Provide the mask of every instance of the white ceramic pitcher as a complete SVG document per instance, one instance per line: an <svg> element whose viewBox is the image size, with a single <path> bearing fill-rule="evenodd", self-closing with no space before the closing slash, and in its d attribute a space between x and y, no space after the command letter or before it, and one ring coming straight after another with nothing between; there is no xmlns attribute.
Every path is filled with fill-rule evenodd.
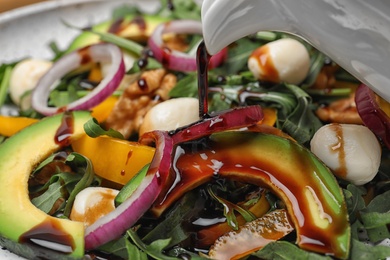
<svg viewBox="0 0 390 260"><path fill-rule="evenodd" d="M234 41L247 35L261 31L280 31L292 33L305 39L316 48L324 53L357 78L369 86L378 94L390 102L390 0L384 0L204 0L202 7L203 34L206 46L210 54L214 54Z"/></svg>

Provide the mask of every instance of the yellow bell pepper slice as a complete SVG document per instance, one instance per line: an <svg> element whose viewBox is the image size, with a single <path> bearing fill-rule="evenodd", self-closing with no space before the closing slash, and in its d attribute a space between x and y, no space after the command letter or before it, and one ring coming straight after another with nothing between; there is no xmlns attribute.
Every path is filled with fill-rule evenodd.
<svg viewBox="0 0 390 260"><path fill-rule="evenodd" d="M39 121L40 120L26 117L18 117L4 116L0 115L0 135L4 136L9 137L13 135L28 126Z"/></svg>
<svg viewBox="0 0 390 260"><path fill-rule="evenodd" d="M106 120L113 109L115 105L119 98L120 97L114 96L110 96L92 109L91 115L99 122L101 123L105 121Z"/></svg>
<svg viewBox="0 0 390 260"><path fill-rule="evenodd" d="M259 124L263 124L271 126L275 125L277 118L277 110L274 108L268 107L264 107L262 108L264 116L263 120L259 122Z"/></svg>
<svg viewBox="0 0 390 260"><path fill-rule="evenodd" d="M28 126L39 121L39 119L30 118L26 117L18 117L6 116L0 115L0 135L3 136L9 137L13 135ZM113 108L119 97L114 96L110 96L105 100L98 105L93 108L91 113L92 117L96 118L99 122L103 122L106 120Z"/></svg>
<svg viewBox="0 0 390 260"><path fill-rule="evenodd" d="M118 184L124 185L137 173L142 169L142 167L151 162L155 152L155 149L151 147L142 145L138 143L104 136L93 138L86 135L85 136L72 143L73 150L85 156L91 160L96 174L105 179Z"/></svg>

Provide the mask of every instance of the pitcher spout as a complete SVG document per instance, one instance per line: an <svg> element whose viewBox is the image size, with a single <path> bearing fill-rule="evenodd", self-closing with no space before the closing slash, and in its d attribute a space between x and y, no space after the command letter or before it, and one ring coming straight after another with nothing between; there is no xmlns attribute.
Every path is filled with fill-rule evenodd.
<svg viewBox="0 0 390 260"><path fill-rule="evenodd" d="M347 0L320 0L316 1L296 0L204 0L202 7L203 36L207 50L212 55L236 40L259 31L278 31L291 33L300 36L358 79L372 88L378 94L390 102L390 5L385 1Z"/></svg>
<svg viewBox="0 0 390 260"><path fill-rule="evenodd" d="M203 2L202 9L202 13L203 33L205 44L210 54L213 55L231 43L239 39L256 32L264 30L284 31L288 29L288 25L283 17L279 13L274 4L273 1L251 0L237 0L233 1L221 0L207 0ZM254 17L259 17L259 22L253 20Z"/></svg>

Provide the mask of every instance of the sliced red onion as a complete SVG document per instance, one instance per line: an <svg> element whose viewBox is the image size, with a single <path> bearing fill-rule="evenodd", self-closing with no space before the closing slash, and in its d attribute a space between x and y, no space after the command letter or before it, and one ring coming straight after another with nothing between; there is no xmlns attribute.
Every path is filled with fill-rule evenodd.
<svg viewBox="0 0 390 260"><path fill-rule="evenodd" d="M242 128L250 126L255 124L262 120L264 116L261 107L256 105L251 106L235 108L226 112L226 111L211 116L210 118L204 119L190 126L184 128L174 133L172 137L175 144L185 142L203 137L211 134L217 132Z"/></svg>
<svg viewBox="0 0 390 260"><path fill-rule="evenodd" d="M377 137L381 139L388 148L390 148L390 119L388 115L382 110L376 99L375 93L367 86L362 83L357 89L355 95L355 101L357 110L364 123Z"/></svg>
<svg viewBox="0 0 390 260"><path fill-rule="evenodd" d="M132 196L122 203L113 211L101 218L86 229L85 242L85 246L86 250L94 249L110 241L118 238L127 230L132 227L141 216L150 208L161 192L168 177L171 164L171 153L173 149L173 142L168 133L161 131L153 131L145 134L141 139L141 143L145 144L152 141L156 143L156 151L147 174Z"/></svg>
<svg viewBox="0 0 390 260"><path fill-rule="evenodd" d="M109 43L99 43L99 44L88 46L70 53L64 56L54 63L50 70L41 78L32 94L32 105L35 110L44 115L52 115L65 110L69 111L76 110L88 110L102 102L105 99L112 94L119 85L125 73L125 67L120 48L113 44ZM53 107L49 107L47 104L50 93L55 86L54 84L67 73L91 62L111 63L110 69L109 69L107 74L97 87L87 95L61 108Z"/></svg>
<svg viewBox="0 0 390 260"><path fill-rule="evenodd" d="M158 26L153 33L149 39L148 44L153 53L155 58L160 62L167 68L173 70L187 72L192 71L196 71L196 59L195 54L189 54L174 50L169 49L165 46L162 38L164 33L191 34L202 34L202 27L200 21L190 20L175 20L173 21L167 22ZM225 48L218 53L213 56L210 61L209 68L213 68L217 66L222 63L225 59L227 54L227 49Z"/></svg>

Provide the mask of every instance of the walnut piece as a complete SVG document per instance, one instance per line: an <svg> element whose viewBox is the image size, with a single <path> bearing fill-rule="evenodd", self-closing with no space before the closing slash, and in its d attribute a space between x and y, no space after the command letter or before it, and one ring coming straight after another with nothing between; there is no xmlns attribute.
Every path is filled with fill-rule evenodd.
<svg viewBox="0 0 390 260"><path fill-rule="evenodd" d="M319 107L316 111L317 116L324 122L342 123L349 124L363 124L362 120L359 114L358 114L354 98L354 93L350 97L341 99L333 102L328 106L323 106Z"/></svg>
<svg viewBox="0 0 390 260"><path fill-rule="evenodd" d="M106 127L119 131L127 139L133 134L137 133L143 121L145 115L150 108L163 101L168 99L169 91L175 86L177 81L176 76L168 72L164 69L157 69L143 72L137 80L129 85L125 90L107 119L105 123Z"/></svg>

